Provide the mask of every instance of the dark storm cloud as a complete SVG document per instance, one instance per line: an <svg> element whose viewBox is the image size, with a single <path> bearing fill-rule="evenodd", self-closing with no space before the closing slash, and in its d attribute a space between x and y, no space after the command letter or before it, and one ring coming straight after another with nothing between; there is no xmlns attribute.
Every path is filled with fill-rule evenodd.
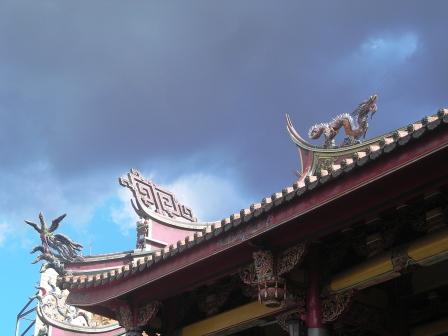
<svg viewBox="0 0 448 336"><path fill-rule="evenodd" d="M379 109L372 124L371 135L401 126L432 112L447 102L446 32L448 4L444 1L375 1L190 1L168 2L76 1L2 1L0 5L0 154L2 158L0 173L7 171L17 172L15 181L20 181L20 170L45 162L53 184L70 193L82 192L79 187L94 177L103 183L132 166L150 168L160 164L170 174L207 169L218 172L232 167L241 174L244 187L259 195L275 191L294 180L293 172L298 166L295 150L284 129L284 113L289 111L301 133L305 134L311 124L326 120L339 113L352 111L355 105L372 93L380 94ZM22 188L21 184L12 186L13 192L2 191L12 204Z"/></svg>

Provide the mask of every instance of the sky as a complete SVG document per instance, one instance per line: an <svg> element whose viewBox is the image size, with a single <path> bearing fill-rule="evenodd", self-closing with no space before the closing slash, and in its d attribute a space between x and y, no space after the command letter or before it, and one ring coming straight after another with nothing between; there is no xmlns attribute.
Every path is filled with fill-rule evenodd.
<svg viewBox="0 0 448 336"><path fill-rule="evenodd" d="M0 0L0 200L0 280L4 304L0 306L0 332L12 335L16 315L33 291L40 267L31 264L30 249L39 243L36 233L24 224L24 219L37 221L38 211L43 211L48 221L67 212L59 230L84 245L84 255L134 249L136 217L129 207L129 193L118 185L117 178L136 168L153 181L175 192L179 201L192 208L201 220L221 219L293 183L299 164L297 152L285 129L285 112L290 114L299 132L305 136L311 124L327 121L337 114L351 111L371 94L379 94L378 111L371 122L368 137L382 134L415 121L448 105L448 86L447 1L348 1L254 0L130 1Z"/></svg>

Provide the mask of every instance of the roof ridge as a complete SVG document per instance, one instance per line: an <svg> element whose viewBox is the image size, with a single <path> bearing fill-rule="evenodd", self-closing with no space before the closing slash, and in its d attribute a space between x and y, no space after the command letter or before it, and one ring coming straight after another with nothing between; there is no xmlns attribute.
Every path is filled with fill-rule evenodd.
<svg viewBox="0 0 448 336"><path fill-rule="evenodd" d="M58 277L58 284L66 288L77 288L93 286L104 284L119 278L125 277L148 268L153 264L180 253L193 246L217 236L230 229L257 218L283 203L303 196L307 192L336 178L344 173L348 173L356 167L365 165L369 161L376 159L384 153L388 153L400 146L406 145L410 140L419 138L427 131L433 130L442 124L448 124L448 108L442 108L436 114L427 116L418 121L378 137L374 143L369 143L367 147L355 152L352 156L342 159L340 163L336 163L316 171L316 175L308 175L301 179L296 180L292 185L284 188L279 192L275 192L270 196L263 198L261 203L253 203L247 208L242 209L239 213L235 213L210 226L199 232L194 233L193 237L188 236L181 240L162 249L149 252L144 258L134 252L130 255L137 258L132 260L130 264L120 267L119 271L111 270L104 272L99 272L89 277L87 281L81 282L79 275L67 275Z"/></svg>

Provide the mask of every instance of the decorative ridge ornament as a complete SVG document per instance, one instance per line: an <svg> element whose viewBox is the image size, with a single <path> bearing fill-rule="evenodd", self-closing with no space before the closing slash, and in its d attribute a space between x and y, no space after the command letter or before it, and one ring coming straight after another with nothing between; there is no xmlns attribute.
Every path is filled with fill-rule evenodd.
<svg viewBox="0 0 448 336"><path fill-rule="evenodd" d="M341 114L336 117L330 122L317 124L313 125L308 132L309 138L313 139L317 139L324 135L325 139L323 147L326 148L333 148L337 147L334 140L340 129L343 127L347 136L341 146L348 146L354 144L360 143L360 139L361 137L365 138L366 133L368 129L368 115L371 119L377 110L376 102L378 97L377 95L372 95L366 100L359 104L357 108L350 114L347 113ZM352 116L356 116L356 123L353 119Z"/></svg>
<svg viewBox="0 0 448 336"><path fill-rule="evenodd" d="M151 212L154 212L160 215L186 222L194 223L198 221L194 215L192 209L178 202L174 194L162 188L151 181L144 178L139 171L132 168L128 174L128 179L123 178L119 178L119 184L130 189L133 195L131 202L134 209L139 216L147 219L151 216Z"/></svg>
<svg viewBox="0 0 448 336"><path fill-rule="evenodd" d="M65 274L64 263L78 261L82 261L83 257L78 254L83 246L75 242L63 234L54 234L54 231L58 228L61 221L65 218L66 214L64 214L53 220L51 226L48 227L41 211L39 215L40 226L30 221L25 220L25 223L34 228L39 234L41 241L41 245L34 247L30 253L41 252L32 263L34 264L42 260L46 261L43 265L40 272L44 272L47 268L52 268L60 275Z"/></svg>
<svg viewBox="0 0 448 336"><path fill-rule="evenodd" d="M316 140L324 134L325 140L323 146L317 146L306 141L297 131L294 127L290 116L286 113L286 128L292 140L297 146L299 151L301 168L297 173L299 183L306 183L307 176L316 176L320 178L320 174L326 179L333 175L333 171L338 169L339 166L345 169L349 169L354 165L349 165L355 161L357 165L361 165L370 158L374 158L380 154L384 147L386 151L390 151L395 147L396 143L393 137L393 132L367 140L364 140L369 126L368 121L377 111L377 105L378 95L375 94L359 104L351 114L345 113L338 116L329 122L317 124L311 127L308 133L309 137ZM335 145L335 137L341 129L344 129L346 136L343 142L339 146ZM401 143L405 140L400 138Z"/></svg>

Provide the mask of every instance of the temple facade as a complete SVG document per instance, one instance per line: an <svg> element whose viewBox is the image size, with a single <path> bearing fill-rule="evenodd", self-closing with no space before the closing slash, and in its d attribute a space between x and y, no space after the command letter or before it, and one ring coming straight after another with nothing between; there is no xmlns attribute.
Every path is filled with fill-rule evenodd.
<svg viewBox="0 0 448 336"><path fill-rule="evenodd" d="M133 170L119 180L120 185L129 189L132 205L136 213L136 247L131 251L63 260L63 268L51 269L54 260L47 256L48 270L43 274L38 312L40 335L161 335L165 336L230 335L373 335L447 335L448 328L448 108L399 129L364 141L368 125L365 120L376 111L376 96L372 96L355 110L358 120L354 124L348 115L337 116L331 123L315 125L309 136L314 138L325 136L324 146L315 146L304 140L294 128L291 118L287 116L287 130L301 157L301 165L296 182L219 221L199 222L190 208L178 202L173 194ZM340 146L335 144L335 136L339 130L345 130L347 137ZM57 307L65 307L66 313L61 315Z"/></svg>

